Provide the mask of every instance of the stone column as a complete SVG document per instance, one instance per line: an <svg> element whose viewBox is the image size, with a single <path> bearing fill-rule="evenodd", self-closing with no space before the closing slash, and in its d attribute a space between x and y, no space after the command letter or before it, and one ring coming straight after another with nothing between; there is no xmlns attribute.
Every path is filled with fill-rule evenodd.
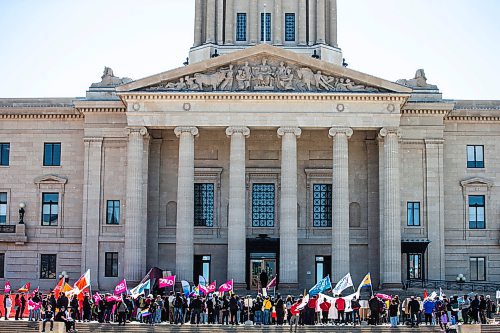
<svg viewBox="0 0 500 333"><path fill-rule="evenodd" d="M384 217L383 226L381 232L381 257L382 263L381 268L381 282L384 287L401 287L401 209L399 179L399 139L400 135L399 128L382 128L379 134L384 138L384 179Z"/></svg>
<svg viewBox="0 0 500 333"><path fill-rule="evenodd" d="M312 45L315 43L316 39L316 23L317 19L316 14L316 1L312 0L310 0L309 3L309 9L307 14L309 18L309 23L308 21L309 27L308 45Z"/></svg>
<svg viewBox="0 0 500 333"><path fill-rule="evenodd" d="M299 0L298 17L298 45L303 45L301 46L307 45L307 16L308 14L306 8L306 1L308 0Z"/></svg>
<svg viewBox="0 0 500 333"><path fill-rule="evenodd" d="M147 129L143 127L129 127L127 130L129 138L127 150L127 173L126 196L125 246L124 263L124 274L127 281L133 282L137 282L141 280L146 272L146 246L147 220L144 214L144 202L143 198L145 194L143 190L144 176L144 139L148 136Z"/></svg>
<svg viewBox="0 0 500 333"><path fill-rule="evenodd" d="M249 6L250 10L249 15L249 40L250 44L257 44L259 40L258 32L259 18L260 17L258 9L258 1L256 0L250 0Z"/></svg>
<svg viewBox="0 0 500 333"><path fill-rule="evenodd" d="M224 0L217 0L217 17L216 32L216 36L217 44L219 45L223 45L224 41L224 33L223 35L224 27Z"/></svg>
<svg viewBox="0 0 500 333"><path fill-rule="evenodd" d="M425 139L426 162L425 166L426 180L426 199L423 203L427 206L425 210L428 213L423 218L424 223L428 226L428 239L431 240L427 250L428 256L428 270L429 274L427 278L435 280L445 280L445 267L444 216L444 209L443 148L444 139Z"/></svg>
<svg viewBox="0 0 500 333"><path fill-rule="evenodd" d="M207 8L206 13L206 43L215 43L216 39L215 38L215 33L216 13L216 9L215 0L206 0L207 4L206 3Z"/></svg>
<svg viewBox="0 0 500 333"><path fill-rule="evenodd" d="M202 36L203 14L203 5L202 0L195 0L195 15L194 42L194 47L198 46L202 44Z"/></svg>
<svg viewBox="0 0 500 333"><path fill-rule="evenodd" d="M246 159L245 140L250 134L249 128L245 127L228 127L226 130L226 135L231 138L230 151L229 190L228 236L228 267L227 271L228 278L233 278L236 284L245 284L246 242L246 192L245 173Z"/></svg>
<svg viewBox="0 0 500 333"><path fill-rule="evenodd" d="M326 40L326 24L325 26L326 11L325 0L317 0L316 21L317 19L316 26L317 30L316 41L317 44L324 44Z"/></svg>
<svg viewBox="0 0 500 333"><path fill-rule="evenodd" d="M278 136L282 138L281 167L280 220L280 260L279 264L280 268L280 274L279 281L283 284L298 284L298 254L297 231L297 147L296 140L301 134L301 129L297 127L280 127L277 132Z"/></svg>
<svg viewBox="0 0 500 333"><path fill-rule="evenodd" d="M149 169L148 186L148 194L147 198L149 203L147 207L148 224L147 229L148 240L147 241L147 267L157 267L159 255L158 246L158 239L160 215L160 192L161 152L162 139L152 139L150 142L150 148L148 168Z"/></svg>
<svg viewBox="0 0 500 333"><path fill-rule="evenodd" d="M101 193L101 187L102 165L103 153L102 149L103 137L91 138L84 138L84 145L85 149L84 162L83 210L82 225L82 252L81 271L85 272L88 268L97 273L99 269L99 239L101 215L101 206L102 202ZM91 274L93 288L98 288L98 274Z"/></svg>
<svg viewBox="0 0 500 333"><path fill-rule="evenodd" d="M235 44L234 43L235 34L234 23L235 25L234 19L234 0L226 0L226 6L225 13L226 11L225 30L225 43L229 45Z"/></svg>
<svg viewBox="0 0 500 333"><path fill-rule="evenodd" d="M352 136L353 132L352 128L332 127L329 131L329 135L333 140L332 196L333 197L332 208L332 281L338 282L342 278L350 271L349 267L350 257L349 224L349 183L348 179L349 175L348 164L348 139Z"/></svg>
<svg viewBox="0 0 500 333"><path fill-rule="evenodd" d="M330 2L330 8L329 21L330 27L329 44L332 46L337 47L337 0L329 0Z"/></svg>
<svg viewBox="0 0 500 333"><path fill-rule="evenodd" d="M194 247L193 242L194 220L194 139L198 134L198 129L195 127L176 127L174 132L179 139L178 187L177 190L177 217L176 240L176 274L178 280L193 281Z"/></svg>
<svg viewBox="0 0 500 333"><path fill-rule="evenodd" d="M271 21L272 25L274 42L275 45L282 45L283 43L283 34L282 32L284 23L283 19L282 0L274 0L274 16Z"/></svg>

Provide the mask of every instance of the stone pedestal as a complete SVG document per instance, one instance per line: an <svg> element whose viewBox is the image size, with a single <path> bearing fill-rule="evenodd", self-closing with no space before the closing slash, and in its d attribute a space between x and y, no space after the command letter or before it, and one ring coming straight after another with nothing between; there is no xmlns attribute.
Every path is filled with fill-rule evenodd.
<svg viewBox="0 0 500 333"><path fill-rule="evenodd" d="M194 220L194 139L198 134L198 129L195 127L177 127L174 131L179 140L178 186L177 193L177 217L176 240L176 274L178 280L193 281L194 249L193 242Z"/></svg>
<svg viewBox="0 0 500 333"><path fill-rule="evenodd" d="M125 231L124 266L124 273L126 281L140 281L145 273L146 269L146 250L147 218L144 214L144 198L143 183L148 180L143 179L144 169L144 139L148 137L147 129L143 127L129 127L127 130L129 136L127 158L126 214Z"/></svg>
<svg viewBox="0 0 500 333"><path fill-rule="evenodd" d="M399 128L383 128L380 132L380 137L384 138L383 160L384 174L384 208L384 220L380 223L383 225L381 229L381 283L383 287L402 287L401 274L401 209L399 179L399 139L400 135Z"/></svg>
<svg viewBox="0 0 500 333"><path fill-rule="evenodd" d="M226 135L231 138L230 151L229 190L228 234L228 267L227 271L228 278L233 278L235 284L241 285L245 284L246 242L246 230L245 226L246 214L246 208L245 163L246 159L245 140L250 134L249 128L245 127L230 127L226 129Z"/></svg>
<svg viewBox="0 0 500 333"><path fill-rule="evenodd" d="M352 128L332 127L329 131L329 135L333 140L332 194L333 199L332 206L332 281L337 282L350 272L349 264L350 260L349 223L349 189L348 178L349 174L348 169L348 139L352 136L353 132Z"/></svg>

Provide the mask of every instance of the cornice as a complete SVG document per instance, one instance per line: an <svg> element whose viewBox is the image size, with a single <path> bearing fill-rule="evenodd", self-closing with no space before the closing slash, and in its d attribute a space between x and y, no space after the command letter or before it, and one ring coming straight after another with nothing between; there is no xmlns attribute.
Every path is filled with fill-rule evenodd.
<svg viewBox="0 0 500 333"><path fill-rule="evenodd" d="M499 123L500 121L500 116L448 116L444 118L445 121L450 122L465 122L469 123L486 122L490 122Z"/></svg>
<svg viewBox="0 0 500 333"><path fill-rule="evenodd" d="M209 100L269 100L273 101L278 100L290 100L294 101L301 100L312 101L310 100L327 101L361 101L398 102L402 104L409 98L410 94L392 93L295 93L248 93L214 92L200 93L194 92L182 93L176 92L172 93L166 92L157 93L153 92L124 92L118 94L124 102L142 100L200 100L204 101Z"/></svg>
<svg viewBox="0 0 500 333"><path fill-rule="evenodd" d="M407 115L447 115L450 111L451 110L437 109L402 109L400 114Z"/></svg>
<svg viewBox="0 0 500 333"><path fill-rule="evenodd" d="M0 119L17 119L21 120L26 119L32 120L30 119L63 119L74 120L82 119L85 117L81 114L66 114L68 113L60 114L53 114L33 113L29 114L25 113L20 114L16 113L11 113L1 114L0 112Z"/></svg>

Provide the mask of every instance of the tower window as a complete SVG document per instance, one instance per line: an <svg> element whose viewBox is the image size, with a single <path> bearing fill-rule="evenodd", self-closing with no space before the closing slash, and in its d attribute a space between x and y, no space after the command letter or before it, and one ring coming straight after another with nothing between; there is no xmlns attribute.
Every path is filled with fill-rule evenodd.
<svg viewBox="0 0 500 333"><path fill-rule="evenodd" d="M285 41L295 41L295 14L293 13L285 13Z"/></svg>
<svg viewBox="0 0 500 333"><path fill-rule="evenodd" d="M246 33L247 27L247 18L246 13L237 13L237 24L236 37L236 41L246 41L247 37L246 38L247 31Z"/></svg>
<svg viewBox="0 0 500 333"><path fill-rule="evenodd" d="M264 34L265 36L265 41L271 41L271 14L269 13L261 13L261 41L264 41ZM264 14L265 16L265 21L264 18Z"/></svg>
<svg viewBox="0 0 500 333"><path fill-rule="evenodd" d="M214 219L214 194L215 184L211 183L194 183L194 225L197 226L209 227L213 227Z"/></svg>
<svg viewBox="0 0 500 333"><path fill-rule="evenodd" d="M313 184L313 227L332 227L332 184Z"/></svg>
<svg viewBox="0 0 500 333"><path fill-rule="evenodd" d="M484 146L480 145L468 145L467 148L467 168L484 168Z"/></svg>

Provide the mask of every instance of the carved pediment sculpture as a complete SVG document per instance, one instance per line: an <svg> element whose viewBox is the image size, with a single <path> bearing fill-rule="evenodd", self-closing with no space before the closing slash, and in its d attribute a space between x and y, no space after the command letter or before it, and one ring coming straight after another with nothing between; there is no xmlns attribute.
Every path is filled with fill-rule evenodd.
<svg viewBox="0 0 500 333"><path fill-rule="evenodd" d="M438 87L436 85L428 84L424 69L418 69L416 72L415 77L412 79L401 79L396 82L396 83L415 89L417 89L438 90Z"/></svg>
<svg viewBox="0 0 500 333"><path fill-rule="evenodd" d="M302 66L289 64L284 61L263 58L235 63L231 63L208 72L190 74L173 81L165 81L145 89L149 91L255 91L285 92L289 91L308 92L379 92L380 89L356 82L351 79L328 74L321 71Z"/></svg>
<svg viewBox="0 0 500 333"><path fill-rule="evenodd" d="M114 76L113 70L109 67L105 67L103 73L101 77L101 82L96 83L92 83L91 87L93 88L102 87L116 87L116 86L128 83L132 81L132 79L126 77L122 78Z"/></svg>

